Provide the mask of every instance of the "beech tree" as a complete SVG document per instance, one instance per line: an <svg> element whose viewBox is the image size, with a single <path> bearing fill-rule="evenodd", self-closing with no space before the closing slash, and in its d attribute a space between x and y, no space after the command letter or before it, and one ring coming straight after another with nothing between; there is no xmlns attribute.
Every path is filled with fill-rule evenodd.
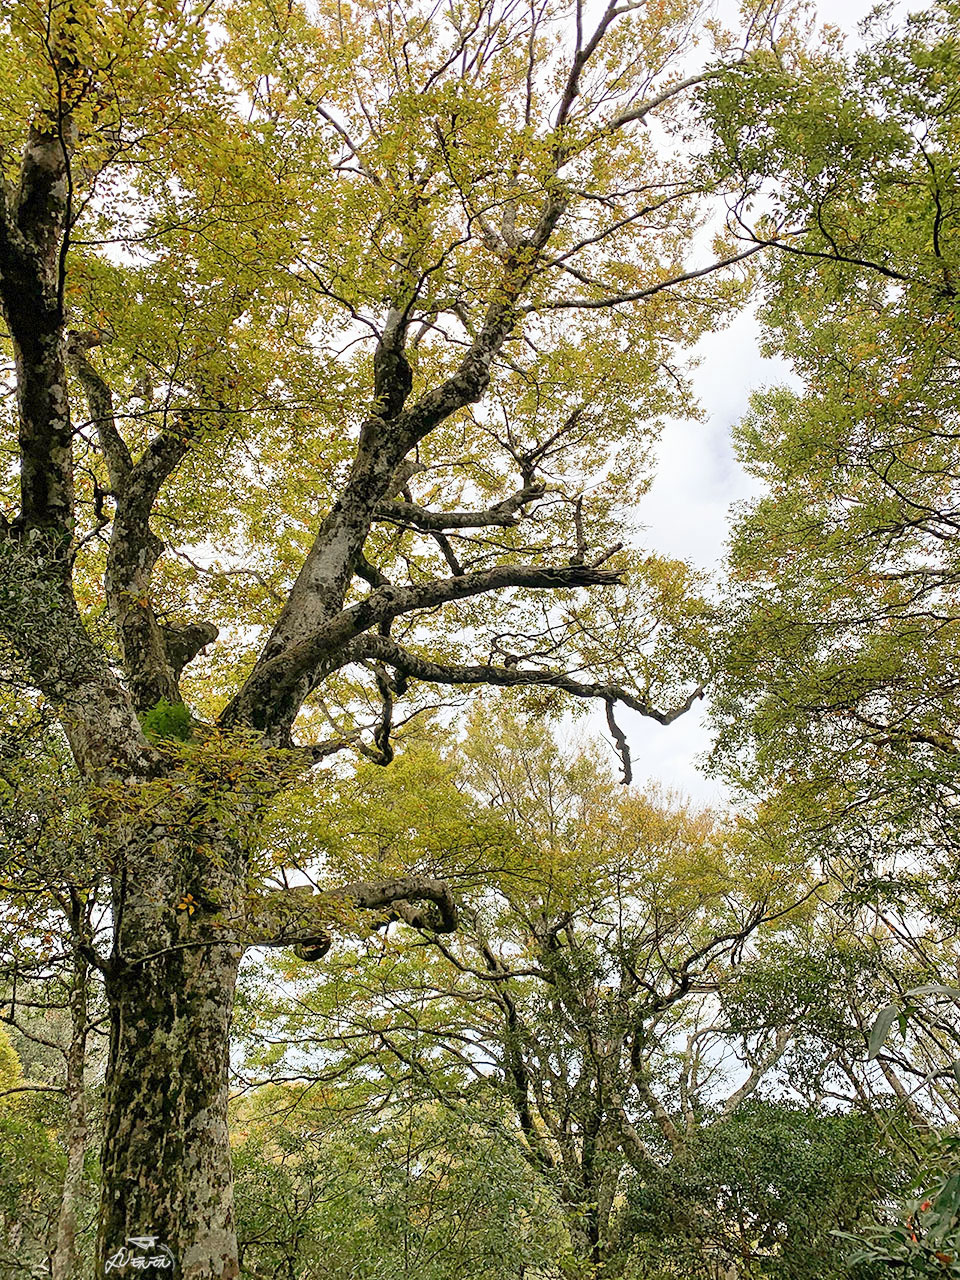
<svg viewBox="0 0 960 1280"><path fill-rule="evenodd" d="M767 796L782 820L867 883L885 879L887 899L956 925L957 808L959 711L957 701L957 550L960 387L957 378L958 255L958 6L939 2L890 32L878 21L860 55L786 67L764 58L734 73L750 110L735 122L718 92L717 122L725 121L724 158L747 174L747 188L769 192L779 225L794 228L768 260L766 326L769 347L789 360L804 390L779 387L760 393L737 432L742 460L767 490L736 524L730 561L728 655L719 707L722 757L753 792Z"/></svg>
<svg viewBox="0 0 960 1280"><path fill-rule="evenodd" d="M738 433L742 459L766 487L736 527L731 556L731 629L720 710L722 755L732 774L764 802L764 822L829 865L844 885L843 908L863 936L861 976L845 983L853 1027L871 1042L870 1063L858 1063L839 1042L836 1064L861 1099L876 1074L892 1088L918 1133L957 1116L956 935L957 931L958 645L958 274L958 5L944 0L890 29L878 16L858 57L787 66L770 60L741 69L739 101L750 106L737 121L718 97L716 120L725 122L723 164L736 163L754 192L766 190L778 220L796 234L774 238L772 221L749 232L778 250L769 260L767 322L768 347L788 358L804 389L774 388L759 395ZM938 1149L900 1223L864 1244L858 1260L918 1275L955 1270L956 1154L948 1142ZM745 209L733 211L747 231Z"/></svg>
<svg viewBox="0 0 960 1280"><path fill-rule="evenodd" d="M70 1280L79 1273L90 1222L92 1135L90 1085L102 1076L106 1020L99 973L89 964L85 943L109 931L105 870L99 860L95 827L84 817L84 799L69 752L50 709L5 690L0 696L4 715L0 743L0 1023L9 1028L30 1080L12 1085L5 1102L13 1105L10 1119L15 1122L21 1095L37 1094L47 1113L45 1135L52 1144L55 1132L66 1157L59 1207L52 1230L36 1233L49 1250L49 1267L54 1280ZM24 1267L44 1265L25 1244L36 1215L27 1213L0 1241ZM13 1183L22 1183L25 1199L36 1178L30 1165L18 1169L12 1156L6 1163Z"/></svg>
<svg viewBox="0 0 960 1280"><path fill-rule="evenodd" d="M379 936L337 947L319 972L280 956L281 990L252 970L239 1023L238 1054L247 1083L277 1077L309 1109L313 1087L331 1107L364 1111L381 1127L417 1099L441 1105L513 1152L562 1212L571 1240L570 1274L618 1274L629 1246L621 1231L624 1190L635 1179L666 1220L707 1126L733 1116L774 1080L801 1031L803 1013L796 1003L750 1023L727 1008L752 952L792 917L815 911L818 883L790 854L759 846L716 818L620 785L595 751L562 751L549 731L482 705L467 724L464 739L440 758L433 743L409 745L388 774L368 765L314 802L314 851L347 876L388 874L405 860L457 887L462 916L456 934L405 947ZM711 1210L690 1205L689 1233L705 1239L724 1234ZM740 1250L750 1249L752 1223L741 1231ZM285 844L286 820L274 837Z"/></svg>
<svg viewBox="0 0 960 1280"><path fill-rule="evenodd" d="M631 506L648 481L646 458L662 415L691 407L674 352L720 320L740 293L739 265L757 246L695 237L716 184L697 160L691 92L744 47L693 52L697 10L682 0L651 6L613 0L588 18L581 4L478 0L459 5L210 3L13 0L2 8L0 292L10 362L4 413L0 621L9 673L55 711L73 758L112 895L110 948L80 932L84 960L102 973L111 1017L98 1265L134 1236L154 1235L175 1258L179 1276L225 1279L237 1275L226 1108L230 1025L238 963L246 945L295 945L310 959L324 954L338 912L366 911L440 933L456 926L455 901L446 883L412 875L312 889L287 883L258 833L276 796L344 749L389 763L392 734L421 709L464 687L489 684L538 690L543 709L563 695L605 703L615 738L618 703L667 724L699 698L707 671L708 614L682 566L622 549ZM751 23L751 40L773 40L775 15Z"/></svg>

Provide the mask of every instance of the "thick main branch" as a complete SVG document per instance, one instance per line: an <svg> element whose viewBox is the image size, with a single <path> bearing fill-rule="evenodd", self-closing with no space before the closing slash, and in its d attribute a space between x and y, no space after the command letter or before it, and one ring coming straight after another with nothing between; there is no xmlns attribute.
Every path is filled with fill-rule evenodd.
<svg viewBox="0 0 960 1280"><path fill-rule="evenodd" d="M550 567L505 565L411 587L381 587L358 603L347 608L294 647L265 662L258 662L246 684L221 717L222 726L244 725L272 733L284 740L304 698L323 676L344 664L341 655L347 643L370 629L399 616L510 587L552 590L597 585L617 585L618 574L592 566L573 565Z"/></svg>
<svg viewBox="0 0 960 1280"><path fill-rule="evenodd" d="M163 627L155 616L151 596L153 572L164 546L150 526L150 518L161 489L186 455L190 443L191 415L185 414L175 428L162 431L148 445L135 464L116 426L111 389L87 357L90 335L73 334L68 347L70 361L80 381L106 462L116 507L111 531L105 576L105 592L111 613L117 623L126 674L134 704L141 711L154 707L162 698L172 704L180 701L178 679L186 663L217 636L217 628L207 623L177 628Z"/></svg>
<svg viewBox="0 0 960 1280"><path fill-rule="evenodd" d="M242 940L247 944L272 947L293 946L302 959L321 959L332 943L331 927L351 911L380 913L381 918L374 921L374 928L398 919L415 928L437 933L450 933L456 929L458 920L456 903L449 887L445 882L428 877L406 876L371 882L353 882L325 892L317 892L310 886L299 886L276 891L258 898L250 906Z"/></svg>

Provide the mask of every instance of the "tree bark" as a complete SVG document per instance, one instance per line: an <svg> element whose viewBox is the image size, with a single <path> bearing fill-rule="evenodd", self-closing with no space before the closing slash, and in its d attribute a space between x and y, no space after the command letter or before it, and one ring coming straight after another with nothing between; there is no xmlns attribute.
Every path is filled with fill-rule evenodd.
<svg viewBox="0 0 960 1280"><path fill-rule="evenodd" d="M168 1280L234 1280L239 1275L227 1111L231 1022L239 963L246 944L295 946L307 960L323 955L331 940L322 923L340 906L374 912L382 922L400 918L415 927L448 932L456 927L456 907L447 885L426 877L399 877L376 883L353 883L321 895L308 888L253 894L247 888L248 845L260 818L255 808L242 801L231 823L207 822L188 830L189 813L206 803L203 792L180 775L167 779L169 806L147 807L116 859L119 869L114 886L114 951L104 973L111 1031L106 1087L97 1280L159 1269Z"/></svg>
<svg viewBox="0 0 960 1280"><path fill-rule="evenodd" d="M181 1280L233 1280L239 1273L233 1211L232 1171L227 1122L230 1026L241 947L233 943L210 942L167 949L149 959L115 961L106 983L112 1028L106 1089L103 1182L98 1250L98 1278L136 1273L122 1262L132 1254L159 1256L165 1245L174 1260L161 1274ZM155 1236L156 1246L131 1248L130 1239Z"/></svg>
<svg viewBox="0 0 960 1280"><path fill-rule="evenodd" d="M67 1134L67 1165L58 1218L56 1243L52 1258L52 1280L73 1280L78 1268L76 1237L77 1231L77 1212L82 1192L85 1153L87 1145L87 1123L84 1072L88 1026L88 989L89 971L86 959L78 950L74 957L74 972L70 995L71 1025L71 1038L66 1061L66 1091L68 1111Z"/></svg>

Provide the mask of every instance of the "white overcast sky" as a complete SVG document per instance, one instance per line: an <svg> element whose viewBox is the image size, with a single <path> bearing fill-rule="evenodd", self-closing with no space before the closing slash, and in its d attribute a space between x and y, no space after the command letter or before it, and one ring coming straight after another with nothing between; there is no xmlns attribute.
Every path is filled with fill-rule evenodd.
<svg viewBox="0 0 960 1280"><path fill-rule="evenodd" d="M785 380L790 375L781 362L765 360L759 353L757 322L751 313L742 313L725 329L703 339L695 350L701 361L694 373L695 387L708 417L704 422L678 421L668 424L660 443L656 480L638 512L645 529L642 543L652 550L687 560L715 572L723 555L732 504L752 496L754 483L741 469L731 446L731 428L744 414L752 391ZM648 779L678 790L697 803L722 803L721 785L704 775L698 761L708 744L703 703L666 728L622 709L617 715L628 735L634 759L635 780L640 783ZM875 0L836 0L816 5L820 19L855 35L857 25L873 6ZM597 733L605 732L602 715L593 719ZM721 14L734 12L734 5L720 4Z"/></svg>

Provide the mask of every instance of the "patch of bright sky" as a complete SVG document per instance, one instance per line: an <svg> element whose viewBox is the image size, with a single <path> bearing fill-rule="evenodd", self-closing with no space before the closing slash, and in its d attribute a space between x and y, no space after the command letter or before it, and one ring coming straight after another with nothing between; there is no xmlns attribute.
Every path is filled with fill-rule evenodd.
<svg viewBox="0 0 960 1280"><path fill-rule="evenodd" d="M693 375L694 386L708 417L703 421L674 421L668 424L659 445L656 478L639 511L643 545L655 552L686 559L715 575L721 567L733 506L757 494L757 483L743 471L733 451L731 429L745 413L753 391L791 379L785 362L762 358L759 349L759 328L755 313L743 312L728 327L701 340L695 351L700 362ZM697 804L718 805L725 800L721 784L703 773L703 757L709 746L705 704L701 703L666 728L624 709L617 715L628 737L634 759L635 780L641 786L646 779L682 793ZM874 0L836 0L816 5L820 21L839 27L855 38L857 25L874 8ZM601 737L606 735L602 716L596 716L592 727ZM735 7L724 2L719 8L722 18L732 18Z"/></svg>

